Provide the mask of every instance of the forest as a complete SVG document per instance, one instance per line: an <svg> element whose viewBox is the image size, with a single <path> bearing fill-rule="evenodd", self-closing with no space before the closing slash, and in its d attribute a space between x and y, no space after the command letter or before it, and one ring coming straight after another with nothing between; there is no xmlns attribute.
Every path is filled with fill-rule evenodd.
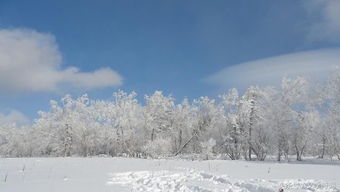
<svg viewBox="0 0 340 192"><path fill-rule="evenodd" d="M300 162L304 157L327 158L340 159L340 73L333 73L326 82L309 82L304 77L290 78L283 78L280 88L251 86L242 95L236 89L232 89L214 99L202 97L191 101L187 99L177 103L171 95L165 95L160 91L156 91L151 95L145 95L143 103L138 101L135 92L128 93L121 90L114 92L110 100L92 100L86 94L76 98L66 95L59 101L50 100L50 111L39 111L39 116L31 125L21 126L14 124L5 124L0 126L0 157L39 157L80 156L117 156L147 158L156 158L180 156L195 156L206 159L217 157L234 160L240 159L264 161L268 156L280 161L293 157Z"/></svg>

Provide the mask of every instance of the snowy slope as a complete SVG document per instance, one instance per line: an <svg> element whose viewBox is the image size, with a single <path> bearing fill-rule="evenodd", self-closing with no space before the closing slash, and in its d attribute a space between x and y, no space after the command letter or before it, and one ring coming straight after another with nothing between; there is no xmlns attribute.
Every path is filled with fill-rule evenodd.
<svg viewBox="0 0 340 192"><path fill-rule="evenodd" d="M93 191L105 192L114 191L208 191L253 192L257 191L264 192L276 192L281 188L290 191L302 192L307 191L315 191L326 192L339 191L340 183L340 165L302 164L292 164L268 162L260 163L240 161L224 161L220 160L204 161L169 160L155 160L111 158L19 158L17 159L0 159L0 192L43 192L47 191L52 192L65 192L78 191L82 192Z"/></svg>

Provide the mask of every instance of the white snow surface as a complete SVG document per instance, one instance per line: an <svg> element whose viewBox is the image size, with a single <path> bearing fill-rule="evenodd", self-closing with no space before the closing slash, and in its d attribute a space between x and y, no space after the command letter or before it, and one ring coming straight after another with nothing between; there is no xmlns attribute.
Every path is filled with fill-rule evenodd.
<svg viewBox="0 0 340 192"><path fill-rule="evenodd" d="M179 160L154 160L123 158L108 158L96 157L94 158L4 158L0 159L0 192L102 192L108 192L115 191L119 192L136 191L178 191L187 192L191 191L200 192L219 191L234 192L278 192L281 187L286 192L340 192L340 168L339 164L302 164L267 162L255 162L220 160L199 161Z"/></svg>

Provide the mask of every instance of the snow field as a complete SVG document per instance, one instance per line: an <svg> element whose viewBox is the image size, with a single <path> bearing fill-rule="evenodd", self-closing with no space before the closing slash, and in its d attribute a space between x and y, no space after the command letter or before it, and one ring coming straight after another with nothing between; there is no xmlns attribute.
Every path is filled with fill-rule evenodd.
<svg viewBox="0 0 340 192"><path fill-rule="evenodd" d="M214 191L218 192L222 191L233 192L277 192L281 187L287 192L339 192L340 180L340 166L336 165L320 164L294 164L267 162L260 163L256 162L214 160L208 161L166 160L156 160L112 158L10 158L8 159L0 159L0 192L43 192L47 191L52 192L85 192L96 191L101 192L124 191L180 191L185 192L190 191L203 192Z"/></svg>

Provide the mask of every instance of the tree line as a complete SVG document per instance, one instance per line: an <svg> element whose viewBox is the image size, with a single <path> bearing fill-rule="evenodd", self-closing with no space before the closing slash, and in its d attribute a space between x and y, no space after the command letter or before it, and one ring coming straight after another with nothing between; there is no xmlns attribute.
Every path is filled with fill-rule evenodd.
<svg viewBox="0 0 340 192"><path fill-rule="evenodd" d="M333 74L326 83L309 83L305 78L299 77L293 79L283 78L280 88L263 88L251 86L242 95L234 88L216 98L201 97L192 101L185 99L181 102L176 104L174 98L170 95L165 95L160 91L156 91L151 95L146 95L144 104L139 103L134 92L128 93L121 90L113 93L112 100L92 100L86 94L74 99L69 95L64 96L59 102L51 100L49 111L39 111L39 116L31 126L19 127L14 124L0 125L0 157L63 156L93 156L97 155L143 157L151 157L156 158L183 155L199 155L203 157L221 156L228 159L265 160L268 156L275 157L278 161L286 159L290 156L295 156L297 160L302 160L303 156L326 157L337 157L340 161L340 74Z"/></svg>

